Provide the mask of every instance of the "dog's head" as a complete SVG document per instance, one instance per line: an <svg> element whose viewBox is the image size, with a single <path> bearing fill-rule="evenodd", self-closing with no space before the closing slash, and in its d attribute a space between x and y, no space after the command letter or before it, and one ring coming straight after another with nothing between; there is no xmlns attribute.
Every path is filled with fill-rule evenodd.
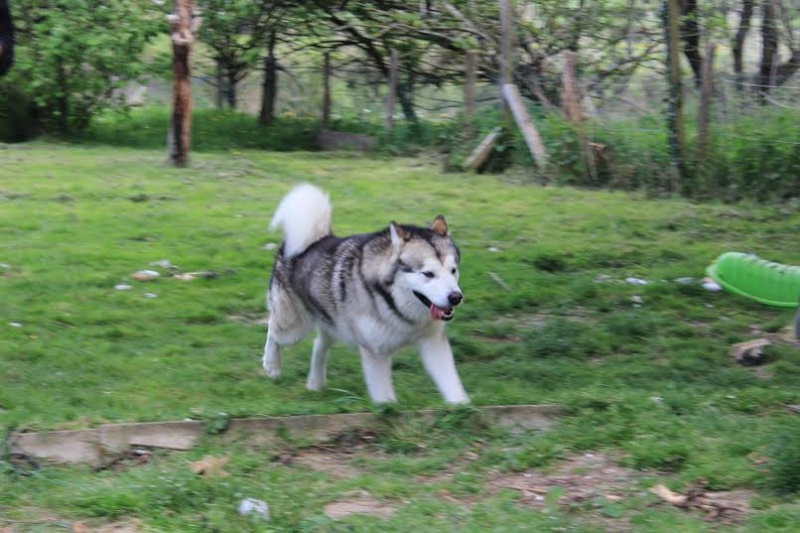
<svg viewBox="0 0 800 533"><path fill-rule="evenodd" d="M389 229L395 260L394 279L393 285L399 290L404 292L405 307L419 317L429 312L431 319L449 321L454 317L454 308L462 302L463 296L458 284L460 253L450 236L444 216L439 215L428 229L391 223Z"/></svg>

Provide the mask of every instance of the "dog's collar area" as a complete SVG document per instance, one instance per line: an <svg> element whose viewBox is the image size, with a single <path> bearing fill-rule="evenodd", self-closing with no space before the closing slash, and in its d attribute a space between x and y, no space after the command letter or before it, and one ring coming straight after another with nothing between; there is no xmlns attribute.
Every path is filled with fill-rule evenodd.
<svg viewBox="0 0 800 533"><path fill-rule="evenodd" d="M447 321L451 320L454 316L454 312L452 307L448 307L444 308L437 306L431 302L431 300L424 295L416 291L412 291L419 301L429 309L432 318Z"/></svg>

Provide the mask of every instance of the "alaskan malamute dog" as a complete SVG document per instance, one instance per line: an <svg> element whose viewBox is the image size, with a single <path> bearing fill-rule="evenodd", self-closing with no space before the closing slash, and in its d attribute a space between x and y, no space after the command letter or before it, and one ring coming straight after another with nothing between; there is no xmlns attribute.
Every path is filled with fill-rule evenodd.
<svg viewBox="0 0 800 533"><path fill-rule="evenodd" d="M335 339L359 347L368 392L374 403L396 402L391 373L392 354L403 345L415 344L419 349L423 364L447 403L457 404L470 402L456 369L451 348L445 333L445 323L454 317L454 308L464 300L458 284L460 252L450 237L445 219L438 215L429 228L391 223L383 231L341 238L331 233L331 206L326 194L314 186L304 184L296 187L281 201L270 226L283 228L284 240L276 256L267 295L269 315L268 332L262 365L268 377L277 378L281 371L280 347L297 343L313 329L317 332L306 387L311 390L321 390L325 385L327 356Z"/></svg>

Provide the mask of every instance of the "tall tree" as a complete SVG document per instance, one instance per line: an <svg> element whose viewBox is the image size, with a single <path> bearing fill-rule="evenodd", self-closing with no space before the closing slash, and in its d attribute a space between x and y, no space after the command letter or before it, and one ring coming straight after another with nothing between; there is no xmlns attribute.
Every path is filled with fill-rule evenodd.
<svg viewBox="0 0 800 533"><path fill-rule="evenodd" d="M46 130L68 134L85 128L93 116L104 109L119 103L118 89L145 72L141 54L148 41L157 34L163 23L163 15L150 0L28 0L11 4L17 39L14 69L4 78L2 84L15 90L31 103L30 117Z"/></svg>
<svg viewBox="0 0 800 533"><path fill-rule="evenodd" d="M238 103L237 89L240 82L244 80L259 60L273 30L278 27L287 10L288 2L280 0L198 0L198 5L203 15L203 23L199 35L200 40L212 49L211 57L217 64L217 89L230 108L236 108Z"/></svg>

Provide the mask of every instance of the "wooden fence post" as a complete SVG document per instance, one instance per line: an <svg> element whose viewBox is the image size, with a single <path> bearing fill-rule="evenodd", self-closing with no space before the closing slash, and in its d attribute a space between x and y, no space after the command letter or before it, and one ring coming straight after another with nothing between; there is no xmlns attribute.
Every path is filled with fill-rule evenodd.
<svg viewBox="0 0 800 533"><path fill-rule="evenodd" d="M667 69L669 88L667 119L669 148L672 165L672 182L667 184L669 191L676 191L682 186L682 182L685 176L685 133L684 128L681 65L680 20L681 16L680 7L680 0L665 0L664 6L666 22L665 26L667 46Z"/></svg>
<svg viewBox="0 0 800 533"><path fill-rule="evenodd" d="M696 142L696 147L698 160L701 161L705 158L708 139L708 127L711 103L713 92L713 64L716 45L710 41L706 46L704 60L702 67L701 96L698 114L698 128Z"/></svg>
<svg viewBox="0 0 800 533"><path fill-rule="evenodd" d="M468 139L474 136L475 91L476 73L476 54L474 50L468 50L466 56L464 94L463 123L463 136Z"/></svg>
<svg viewBox="0 0 800 533"><path fill-rule="evenodd" d="M501 69L500 84L501 94L504 87L509 84L513 84L514 56L514 31L512 15L513 7L513 0L500 0L501 34ZM513 123L513 116L510 105L503 98L502 103L503 114L506 123L504 127L510 128Z"/></svg>
<svg viewBox="0 0 800 533"><path fill-rule="evenodd" d="M586 135L583 124L584 118L581 106L581 99L577 79L577 54L573 51L566 51L564 58L564 66L562 74L562 101L565 118L573 124L585 159L591 184L597 184L598 179L594 153Z"/></svg>
<svg viewBox="0 0 800 533"><path fill-rule="evenodd" d="M323 73L323 90L322 113L322 128L328 128L330 124L331 104L330 77L331 73L330 58L330 52L324 52Z"/></svg>
<svg viewBox="0 0 800 533"><path fill-rule="evenodd" d="M168 137L168 159L174 166L183 167L188 165L190 144L191 124L191 84L190 61L191 46L193 41L193 32L197 29L192 22L194 0L175 0L175 13L168 16L171 27L171 36L173 52L173 93L172 114Z"/></svg>
<svg viewBox="0 0 800 533"><path fill-rule="evenodd" d="M386 107L386 122L385 122L387 130L391 131L394 126L394 117L397 89L399 64L398 53L396 49L392 49L390 58L389 79L389 83Z"/></svg>

